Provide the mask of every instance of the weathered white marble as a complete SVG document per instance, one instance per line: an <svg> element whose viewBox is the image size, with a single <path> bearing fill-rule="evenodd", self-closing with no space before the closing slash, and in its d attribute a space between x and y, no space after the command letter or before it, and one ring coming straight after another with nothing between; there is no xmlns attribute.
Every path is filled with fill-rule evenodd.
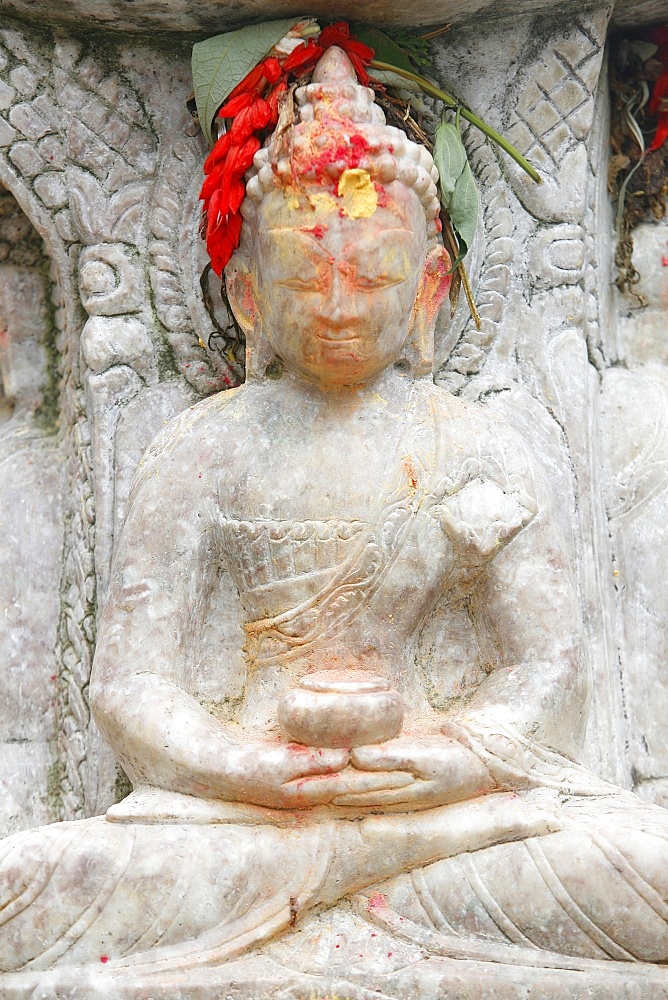
<svg viewBox="0 0 668 1000"><path fill-rule="evenodd" d="M0 789L0 829L5 833L58 819L58 789L56 749L58 660L55 649L58 635L59 597L63 539L63 464L54 433L55 415L46 413L49 377L47 372L48 306L40 249L32 245L27 232L21 264L11 262L12 254L0 267L0 384L7 411L0 425L0 679ZM17 222L10 201L5 195L1 204L0 235L8 238Z"/></svg>
<svg viewBox="0 0 668 1000"><path fill-rule="evenodd" d="M645 299L644 307L632 293L619 298L618 344L621 364L606 372L602 388L606 498L614 546L614 578L620 607L619 640L629 734L628 755L633 771L635 785L641 796L668 805L668 752L663 713L668 677L666 671L668 620L668 602L665 576L668 467L668 354L666 332L668 328L668 242L668 225L664 222L641 225L634 233L634 265L641 277L634 290Z"/></svg>
<svg viewBox="0 0 668 1000"><path fill-rule="evenodd" d="M67 25L78 29L83 23L88 31L127 32L145 32L156 31L190 35L196 33L201 37L234 27L238 27L261 14L266 18L302 17L305 13L326 18L332 17L331 5L315 0L307 10L297 0L274 0L270 7L259 7L251 0L234 3L229 0L147 0L116 0L112 7L92 0L71 0L67 7L56 10L47 0L1 0L0 11L44 24ZM363 13L352 0L338 0L335 17L374 23L390 23L409 26L472 23L481 18L493 21L510 17L519 17L542 13L560 18L578 12L581 6L571 0L442 0L434 0L420 9L409 9L393 0L367 0ZM666 15L665 0L616 0L615 19L621 25L634 25L661 21Z"/></svg>
<svg viewBox="0 0 668 1000"><path fill-rule="evenodd" d="M90 696L96 720L135 788L102 816L18 834L0 845L1 957L4 996L212 997L232 988L239 997L308 995L463 997L483 987L508 1000L528 991L563 997L668 994L668 952L668 813L595 776L578 761L585 739L590 689L573 539L540 462L498 409L457 397L432 382L434 323L450 282L447 257L435 234L430 160L425 152L385 125L342 52L332 49L299 99L302 121L258 155L246 202L243 243L227 269L228 294L247 339L247 382L186 410L153 441L138 469L115 557L100 627ZM141 397L140 376L127 362L87 376L94 454L105 456L101 432L114 405ZM355 132L373 149L364 170L377 202L360 214L339 193L338 141ZM544 392L559 391L559 367L579 357L573 316L561 328L554 298L544 298L544 319L551 334ZM561 223L543 277L549 290L556 261L579 267L572 230ZM331 167L307 177L316 149ZM288 741L305 732L313 746ZM110 505L102 523L117 527Z"/></svg>
<svg viewBox="0 0 668 1000"><path fill-rule="evenodd" d="M561 935L580 955L555 954L552 897L536 895L544 951L526 945L516 886L552 871L576 900L583 883L567 882L574 857L603 891L590 899L610 938L643 925L643 957L657 959L663 931L626 891L581 831L602 837L618 871L624 850L664 901L665 893L636 830L665 820L558 757L568 726L525 747L519 774L498 773L499 741L485 757L495 781L514 789L408 814L324 821L339 805L299 811L298 831L265 823L267 807L219 805L209 796L146 790L112 806L128 788L90 713L88 691L96 632L139 458L167 421L197 399L239 381L241 350L226 334L221 302L208 313L199 282L205 259L198 231L198 194L204 150L184 108L190 85L187 52L173 37L156 46L123 35L144 25L205 34L224 29L220 6L117 4L105 11L78 2L46 14L77 31L90 15L107 28L104 59L86 37L43 33L44 11L3 3L3 12L39 16L40 32L13 21L0 36L0 177L26 214L1 249L21 246L31 225L42 236L49 259L57 387L58 435L33 436L24 496L58 493L34 455L49 455L67 485L61 510L27 526L40 534L40 566L25 561L21 517L13 516L0 590L14 584L16 564L28 569L18 604L36 645L52 635L53 704L8 673L0 766L7 789L0 812L6 832L48 821L109 813L110 823L97 819L21 839L21 851L57 852L59 838L73 837L69 858L88 858L90 880L56 865L42 896L54 949L40 964L60 969L2 977L3 996L52 996L206 998L219 994L299 996L469 996L472 988L501 997L667 996L664 970L618 961L626 957L586 923ZM663 455L665 270L647 267L663 249L657 226L639 234L636 252L651 302L646 311L630 310L610 296L610 212L605 191L606 89L600 74L610 7L552 7L468 4L445 12L459 25L435 47L438 75L539 163L547 182L536 190L474 133L466 138L483 201L480 233L468 262L483 327L476 331L462 305L450 325L443 315L436 336L437 414L447 388L456 394L453 413L487 445L474 459L495 472L480 490L465 487L438 517L448 545L494 546L494 524L515 535L491 566L507 561L547 514L550 491L558 498L552 512L576 595L568 621L582 616L594 698L583 755L595 771L654 801L666 802ZM143 662L168 642L178 685L242 744L249 775L253 733L279 740L280 670L248 673L245 655L248 590L234 576L219 576L205 615L172 610ZM392 639L416 611L416 595L402 592L391 620L354 627L369 673L380 672L370 650L381 638L398 671L397 690L418 677L405 699L404 737L420 735L432 804L447 793L415 706L427 702L436 719L482 686L497 653L480 603L439 599L403 647ZM261 381L181 419L176 457L151 460L179 471L178 486L139 500L147 521L164 526L165 508L201 470L191 446L207 420L212 441L232 425L220 462L227 467L246 458L254 489L235 496L239 524L247 522L244 498L265 482L308 506L308 485L279 451L272 474L246 400L278 400L295 379L261 382L274 351L251 340L251 372ZM333 542L321 497L293 536L280 534L266 510L267 533L253 540L265 573L291 559L307 563ZM333 456L319 450L318 470L343 467L355 480L361 509L381 505L382 489L366 495L358 484L377 481L379 467L349 446L358 431L340 416ZM113 958L105 928L117 908L116 928L156 917L142 944L172 947L170 972L147 970L141 957ZM335 892L318 866L328 857L334 883L350 842L366 879L382 856L385 879L398 862L411 874ZM514 431L529 443L527 463L537 487L535 516L499 473L498 454L520 455ZM487 889L514 924L487 922L490 911L474 901L466 928L456 925L458 897L440 893L440 885L464 887L464 878ZM292 414L284 445L299 448L318 421L297 392L275 417ZM384 402L364 411L378 432L395 411L412 427L400 393L405 377L388 379ZM421 522L410 556L410 579L426 564L437 578L443 555ZM195 969L191 945L178 945L179 933L220 944L217 966ZM31 374L40 334L34 311L19 310L32 333L12 363ZM229 915L232 900L247 944L266 930L269 940L231 958ZM616 5L615 22L664 16L656 3ZM416 375L430 367L419 337L400 358ZM99 924L75 923L87 899L99 905L111 891ZM407 437L418 482L432 459ZM21 886L31 870L24 855L4 868ZM266 903L261 920L253 893L261 882L276 892ZM146 755L142 748L125 765L142 784ZM482 753L490 733L470 733L466 751ZM128 858L128 830L136 840L127 879L117 876ZM185 855L198 875L192 884L174 859ZM164 527L159 540L166 553L181 535ZM0 439L14 406L2 396ZM345 644L337 643L334 662L350 667ZM52 610L35 624L33 608L46 599ZM362 773L370 758L355 750L355 771ZM471 759L463 751L455 772L462 778ZM49 657L39 655L33 676L44 675ZM398 585L401 559L382 586ZM384 435L381 451L390 469L394 457ZM355 535L336 538L342 556ZM291 872L304 877L301 889L289 886ZM504 730L504 753L518 745ZM577 792L565 806L565 781ZM444 915L461 934L450 938ZM17 647L12 628L0 637ZM522 787L529 772L538 788Z"/></svg>

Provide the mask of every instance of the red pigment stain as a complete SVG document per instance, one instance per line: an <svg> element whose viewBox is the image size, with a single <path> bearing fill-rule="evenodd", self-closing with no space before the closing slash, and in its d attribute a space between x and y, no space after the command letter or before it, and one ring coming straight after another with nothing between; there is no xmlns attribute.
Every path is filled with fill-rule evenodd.
<svg viewBox="0 0 668 1000"><path fill-rule="evenodd" d="M367 910L378 909L382 909L387 907L387 901L385 895L379 892L375 892L367 901Z"/></svg>
<svg viewBox="0 0 668 1000"><path fill-rule="evenodd" d="M100 956L100 962L103 963L103 964L108 962L109 960L108 956L104 955L102 956Z"/></svg>
<svg viewBox="0 0 668 1000"><path fill-rule="evenodd" d="M405 471L408 477L410 485L413 490L416 490L418 485L418 479L412 463L409 458L405 458L403 463Z"/></svg>
<svg viewBox="0 0 668 1000"><path fill-rule="evenodd" d="M53 674L55 675L50 675L50 679L52 682L56 681L57 677L57 675Z"/></svg>
<svg viewBox="0 0 668 1000"><path fill-rule="evenodd" d="M317 240L322 240L328 228L326 224L318 224L311 227L301 227L300 231L305 233L312 234Z"/></svg>
<svg viewBox="0 0 668 1000"><path fill-rule="evenodd" d="M384 186L378 182L374 180L374 187L378 197L378 207L383 208L388 207L389 201L389 197L387 192Z"/></svg>
<svg viewBox="0 0 668 1000"><path fill-rule="evenodd" d="M664 255L662 255L661 260L661 262L664 267L668 267L668 256Z"/></svg>
<svg viewBox="0 0 668 1000"><path fill-rule="evenodd" d="M337 181L327 176L327 168L331 163L341 162L349 169L358 167L361 161L369 153L369 143L363 135L356 133L334 140L331 132L323 125L319 131L329 139L324 148L318 153L314 153L315 141L310 142L308 152L297 152L295 159L295 169L298 174L305 167L316 172L317 181L322 184L328 184L336 189Z"/></svg>

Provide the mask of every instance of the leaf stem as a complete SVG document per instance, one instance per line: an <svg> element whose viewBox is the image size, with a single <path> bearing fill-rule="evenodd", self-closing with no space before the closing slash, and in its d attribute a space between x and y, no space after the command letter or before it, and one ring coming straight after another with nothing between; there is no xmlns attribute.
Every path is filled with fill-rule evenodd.
<svg viewBox="0 0 668 1000"><path fill-rule="evenodd" d="M478 332L483 329L480 315L476 306L467 272L462 259L456 267L456 270L459 274L471 316ZM456 259L458 252L458 246L456 237L446 212L442 212L441 217L443 224L443 231L448 247L452 252Z"/></svg>
<svg viewBox="0 0 668 1000"><path fill-rule="evenodd" d="M481 131L498 145L538 184L542 183L541 176L522 154L504 137L480 118L457 101L452 96L441 90L419 75L373 58L370 63L371 67L392 73L418 84L425 92L440 100L448 107L456 110L468 121Z"/></svg>

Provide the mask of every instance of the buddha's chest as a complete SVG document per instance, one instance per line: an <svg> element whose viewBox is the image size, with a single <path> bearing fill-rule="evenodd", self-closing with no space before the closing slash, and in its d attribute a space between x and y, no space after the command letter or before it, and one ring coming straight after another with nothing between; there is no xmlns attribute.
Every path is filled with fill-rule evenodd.
<svg viewBox="0 0 668 1000"><path fill-rule="evenodd" d="M298 427L280 428L275 434L259 433L245 452L235 461L234 468L221 476L220 506L229 514L241 519L271 518L277 520L316 521L320 520L367 521L372 518L374 509L388 495L404 488L406 492L415 491L427 474L424 457L413 435L400 433L401 429L392 425L380 427L365 425L351 433L349 427L329 427L326 434L319 434L304 424Z"/></svg>
<svg viewBox="0 0 668 1000"><path fill-rule="evenodd" d="M303 641L306 636L325 638L331 633L359 629L364 621L374 628L386 619L392 623L395 635L400 624L409 632L438 597L456 562L453 546L441 524L438 499L434 492L438 477L433 455L420 445L419 435L389 442L385 451L372 441L357 440L345 449L342 442L331 441L316 452L307 447L300 457L296 449L257 450L242 474L237 473L234 491L220 497L220 531L225 564L237 585L248 624L281 618L281 626Z"/></svg>

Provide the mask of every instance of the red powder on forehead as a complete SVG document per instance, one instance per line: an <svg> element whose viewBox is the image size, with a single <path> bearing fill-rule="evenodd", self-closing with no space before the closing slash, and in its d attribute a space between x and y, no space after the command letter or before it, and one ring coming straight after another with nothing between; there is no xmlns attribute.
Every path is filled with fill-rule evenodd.
<svg viewBox="0 0 668 1000"><path fill-rule="evenodd" d="M315 171L317 181L336 188L338 180L328 175L327 168L333 163L341 163L344 169L353 169L359 166L361 162L369 153L369 143L365 136L359 133L348 134L341 131L341 122L337 120L335 124L323 121L317 129L310 129L308 133L309 142L293 151L293 172L298 176ZM320 146L316 140L322 141L323 135L326 141Z"/></svg>

